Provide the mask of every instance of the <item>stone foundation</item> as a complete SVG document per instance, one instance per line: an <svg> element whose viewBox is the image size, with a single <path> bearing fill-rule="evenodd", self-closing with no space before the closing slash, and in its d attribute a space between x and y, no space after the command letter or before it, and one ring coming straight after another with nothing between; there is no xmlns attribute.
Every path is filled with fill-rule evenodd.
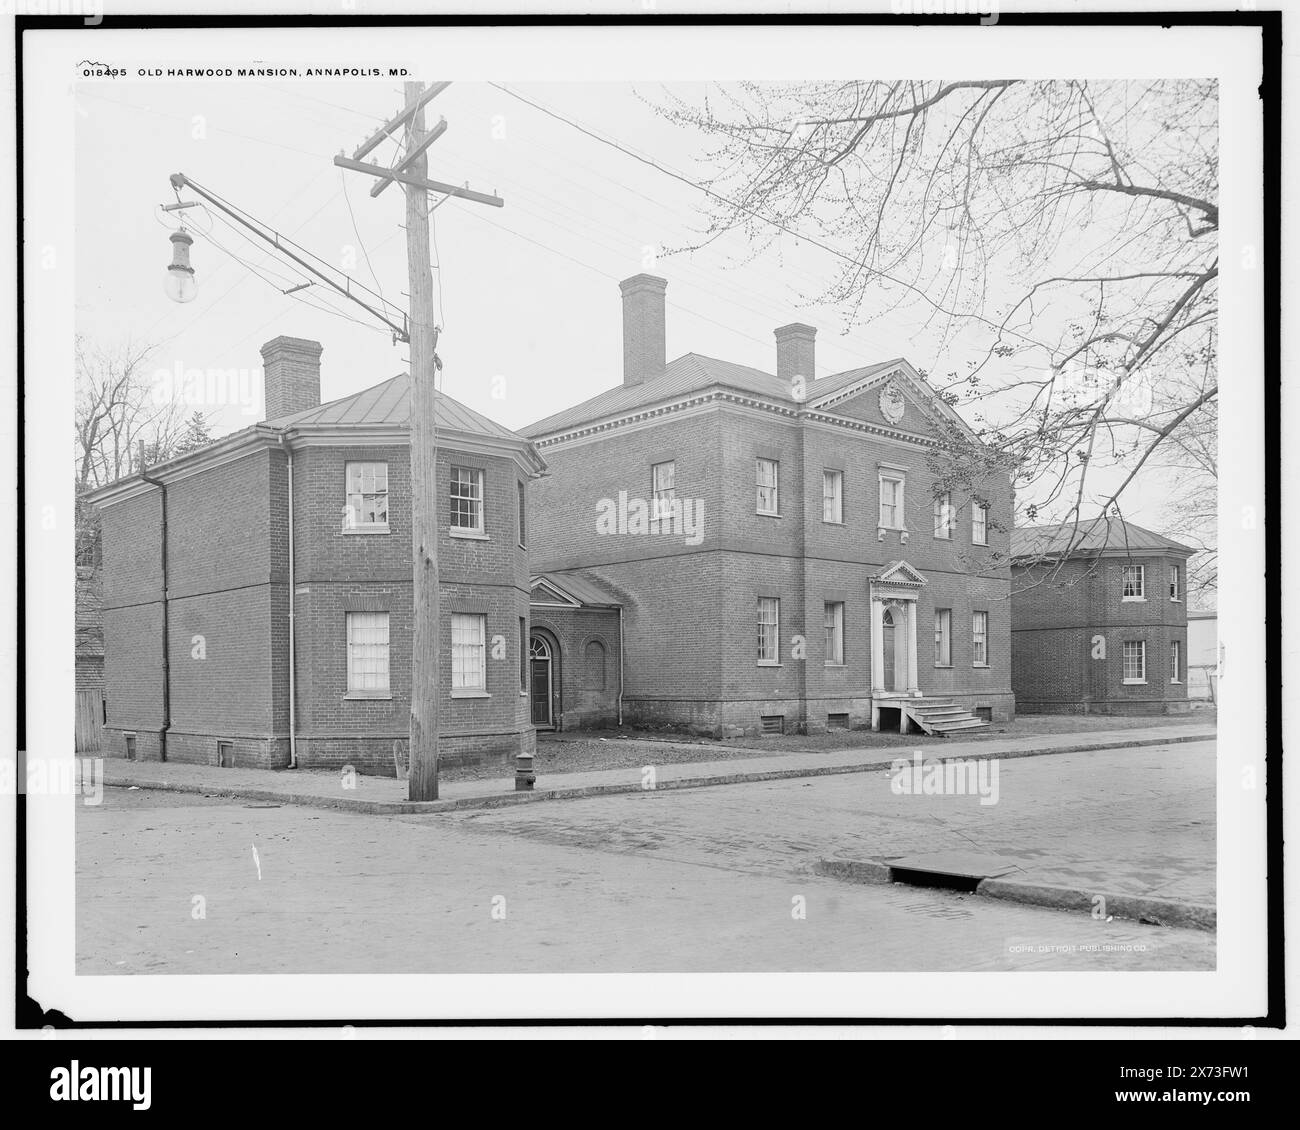
<svg viewBox="0 0 1300 1130"><path fill-rule="evenodd" d="M347 765L364 775L395 776L394 742L403 767L407 759L408 734L386 735L299 736L296 744L299 769L341 769ZM290 766L290 743L287 735L190 734L172 731L166 738L167 762L218 766L218 743L229 743L234 767L281 770ZM536 731L530 726L523 730L496 734L442 735L438 758L441 766L476 765L500 765L503 772L513 769L514 760L520 752L536 752ZM105 728L104 756L125 758L127 733L136 734L136 761L160 761L160 732Z"/></svg>

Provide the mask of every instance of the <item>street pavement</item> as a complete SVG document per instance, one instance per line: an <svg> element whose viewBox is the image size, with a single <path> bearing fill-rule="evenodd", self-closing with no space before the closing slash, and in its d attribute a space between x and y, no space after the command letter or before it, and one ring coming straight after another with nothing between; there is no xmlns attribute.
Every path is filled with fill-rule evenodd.
<svg viewBox="0 0 1300 1130"><path fill-rule="evenodd" d="M551 804L410 816L370 815L151 791L106 790L102 805L78 807L77 953L79 973L605 972L1213 969L1214 934L1016 905L970 895L900 886L857 886L812 874L817 859L965 847L1020 858L1035 872L1086 886L1100 868L1126 888L1214 901L1213 747L1209 742L1020 759L1001 764L998 805L980 806L976 797L898 796L883 773L863 773L692 790L613 795Z"/></svg>

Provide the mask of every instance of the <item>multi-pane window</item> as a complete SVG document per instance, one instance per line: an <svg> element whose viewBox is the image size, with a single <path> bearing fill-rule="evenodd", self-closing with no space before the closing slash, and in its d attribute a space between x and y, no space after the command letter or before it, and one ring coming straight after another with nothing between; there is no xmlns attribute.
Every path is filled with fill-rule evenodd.
<svg viewBox="0 0 1300 1130"><path fill-rule="evenodd" d="M485 645L485 616L481 614L452 614L451 619L452 645L452 690L486 690Z"/></svg>
<svg viewBox="0 0 1300 1130"><path fill-rule="evenodd" d="M892 529L902 529L903 507L903 492L904 484L901 478L881 474L880 482L879 526Z"/></svg>
<svg viewBox="0 0 1300 1130"><path fill-rule="evenodd" d="M525 617L519 617L519 662L520 694L526 694L528 689L529 659L527 624Z"/></svg>
<svg viewBox="0 0 1300 1130"><path fill-rule="evenodd" d="M484 473L481 469L453 466L450 470L450 526L452 530L480 534L484 532Z"/></svg>
<svg viewBox="0 0 1300 1130"><path fill-rule="evenodd" d="M934 636L935 650L934 664L938 667L946 667L951 666L951 609L936 609Z"/></svg>
<svg viewBox="0 0 1300 1130"><path fill-rule="evenodd" d="M1144 591L1145 583L1145 567L1141 565L1123 565L1122 570L1122 600L1140 600L1145 599Z"/></svg>
<svg viewBox="0 0 1300 1130"><path fill-rule="evenodd" d="M1181 586L1181 573L1180 566L1172 563L1169 567L1169 598L1173 601L1180 601L1182 597Z"/></svg>
<svg viewBox="0 0 1300 1130"><path fill-rule="evenodd" d="M517 479L517 510L518 544L526 547L526 489L523 481Z"/></svg>
<svg viewBox="0 0 1300 1130"><path fill-rule="evenodd" d="M823 522L838 524L843 524L843 472L839 470L823 470Z"/></svg>
<svg viewBox="0 0 1300 1130"><path fill-rule="evenodd" d="M759 597L757 601L758 647L758 663L763 664L777 664L779 660L779 598L769 597Z"/></svg>
<svg viewBox="0 0 1300 1130"><path fill-rule="evenodd" d="M389 612L348 612L346 616L347 650L347 692L364 692L383 693L389 691Z"/></svg>
<svg viewBox="0 0 1300 1130"><path fill-rule="evenodd" d="M1177 640L1172 640L1170 650L1170 683L1179 683L1182 681L1181 674L1181 641Z"/></svg>
<svg viewBox="0 0 1300 1130"><path fill-rule="evenodd" d="M973 666L988 666L988 611L974 611L972 617Z"/></svg>
<svg viewBox="0 0 1300 1130"><path fill-rule="evenodd" d="M382 462L375 463L348 462L345 469L347 500L347 523L350 528L387 527L388 522L388 497L387 464Z"/></svg>
<svg viewBox="0 0 1300 1130"><path fill-rule="evenodd" d="M933 505L934 525L934 537L944 539L950 539L955 525L951 502L951 496L949 492L944 492L935 496Z"/></svg>
<svg viewBox="0 0 1300 1130"><path fill-rule="evenodd" d="M651 488L652 492L651 507L651 520L672 516L675 497L675 461L668 461L651 465Z"/></svg>
<svg viewBox="0 0 1300 1130"><path fill-rule="evenodd" d="M830 665L844 665L844 602L824 602L824 621L826 653L825 664Z"/></svg>
<svg viewBox="0 0 1300 1130"><path fill-rule="evenodd" d="M1130 641L1123 641L1122 652L1122 673L1123 683L1146 683L1146 666L1145 641Z"/></svg>
<svg viewBox="0 0 1300 1130"><path fill-rule="evenodd" d="M972 543L979 545L987 545L987 529L988 507L974 502L972 509Z"/></svg>
<svg viewBox="0 0 1300 1130"><path fill-rule="evenodd" d="M779 461L759 457L756 461L756 509L759 514L779 515Z"/></svg>

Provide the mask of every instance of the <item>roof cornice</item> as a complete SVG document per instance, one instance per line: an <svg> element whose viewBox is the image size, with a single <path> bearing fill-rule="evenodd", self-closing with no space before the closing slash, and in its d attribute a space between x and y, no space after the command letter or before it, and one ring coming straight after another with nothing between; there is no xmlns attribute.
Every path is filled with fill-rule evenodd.
<svg viewBox="0 0 1300 1130"><path fill-rule="evenodd" d="M148 481L138 472L90 492L84 497L95 506L107 506L145 493L156 488L159 483L167 485L208 469L226 464L258 450L278 446L277 432L265 424L258 423L240 430L203 447L147 468Z"/></svg>
<svg viewBox="0 0 1300 1130"><path fill-rule="evenodd" d="M936 446L935 438L888 426L811 409L807 406L794 403L783 404L757 394L740 391L722 384L716 384L697 392L633 409L534 437L533 441L542 449L586 440L634 426L643 425L654 418L707 406L736 406L785 417L791 421L802 419L822 425L874 434L911 445Z"/></svg>

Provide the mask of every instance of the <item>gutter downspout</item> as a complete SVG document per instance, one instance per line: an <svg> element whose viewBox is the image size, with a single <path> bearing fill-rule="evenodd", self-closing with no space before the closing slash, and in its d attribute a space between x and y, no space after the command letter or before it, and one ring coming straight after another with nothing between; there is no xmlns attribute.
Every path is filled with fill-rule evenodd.
<svg viewBox="0 0 1300 1130"><path fill-rule="evenodd" d="M160 761L166 762L166 739L171 725L170 696L169 622L167 535L168 531L166 486L162 481L149 477L144 465L143 454L143 442L141 442L140 461L140 476L143 481L160 488L160 512L161 520L160 557L162 592L162 641L161 656L163 683L162 689L163 723L160 739Z"/></svg>
<svg viewBox="0 0 1300 1130"><path fill-rule="evenodd" d="M288 503L287 507L288 521L288 650L290 762L288 768L297 769L296 742L296 649L295 600L296 587L294 537L294 483L292 450L282 431L277 437L286 456Z"/></svg>
<svg viewBox="0 0 1300 1130"><path fill-rule="evenodd" d="M617 722L620 729L623 724L624 667L624 635L623 606L620 602L618 606L619 640L619 684L617 706Z"/></svg>

